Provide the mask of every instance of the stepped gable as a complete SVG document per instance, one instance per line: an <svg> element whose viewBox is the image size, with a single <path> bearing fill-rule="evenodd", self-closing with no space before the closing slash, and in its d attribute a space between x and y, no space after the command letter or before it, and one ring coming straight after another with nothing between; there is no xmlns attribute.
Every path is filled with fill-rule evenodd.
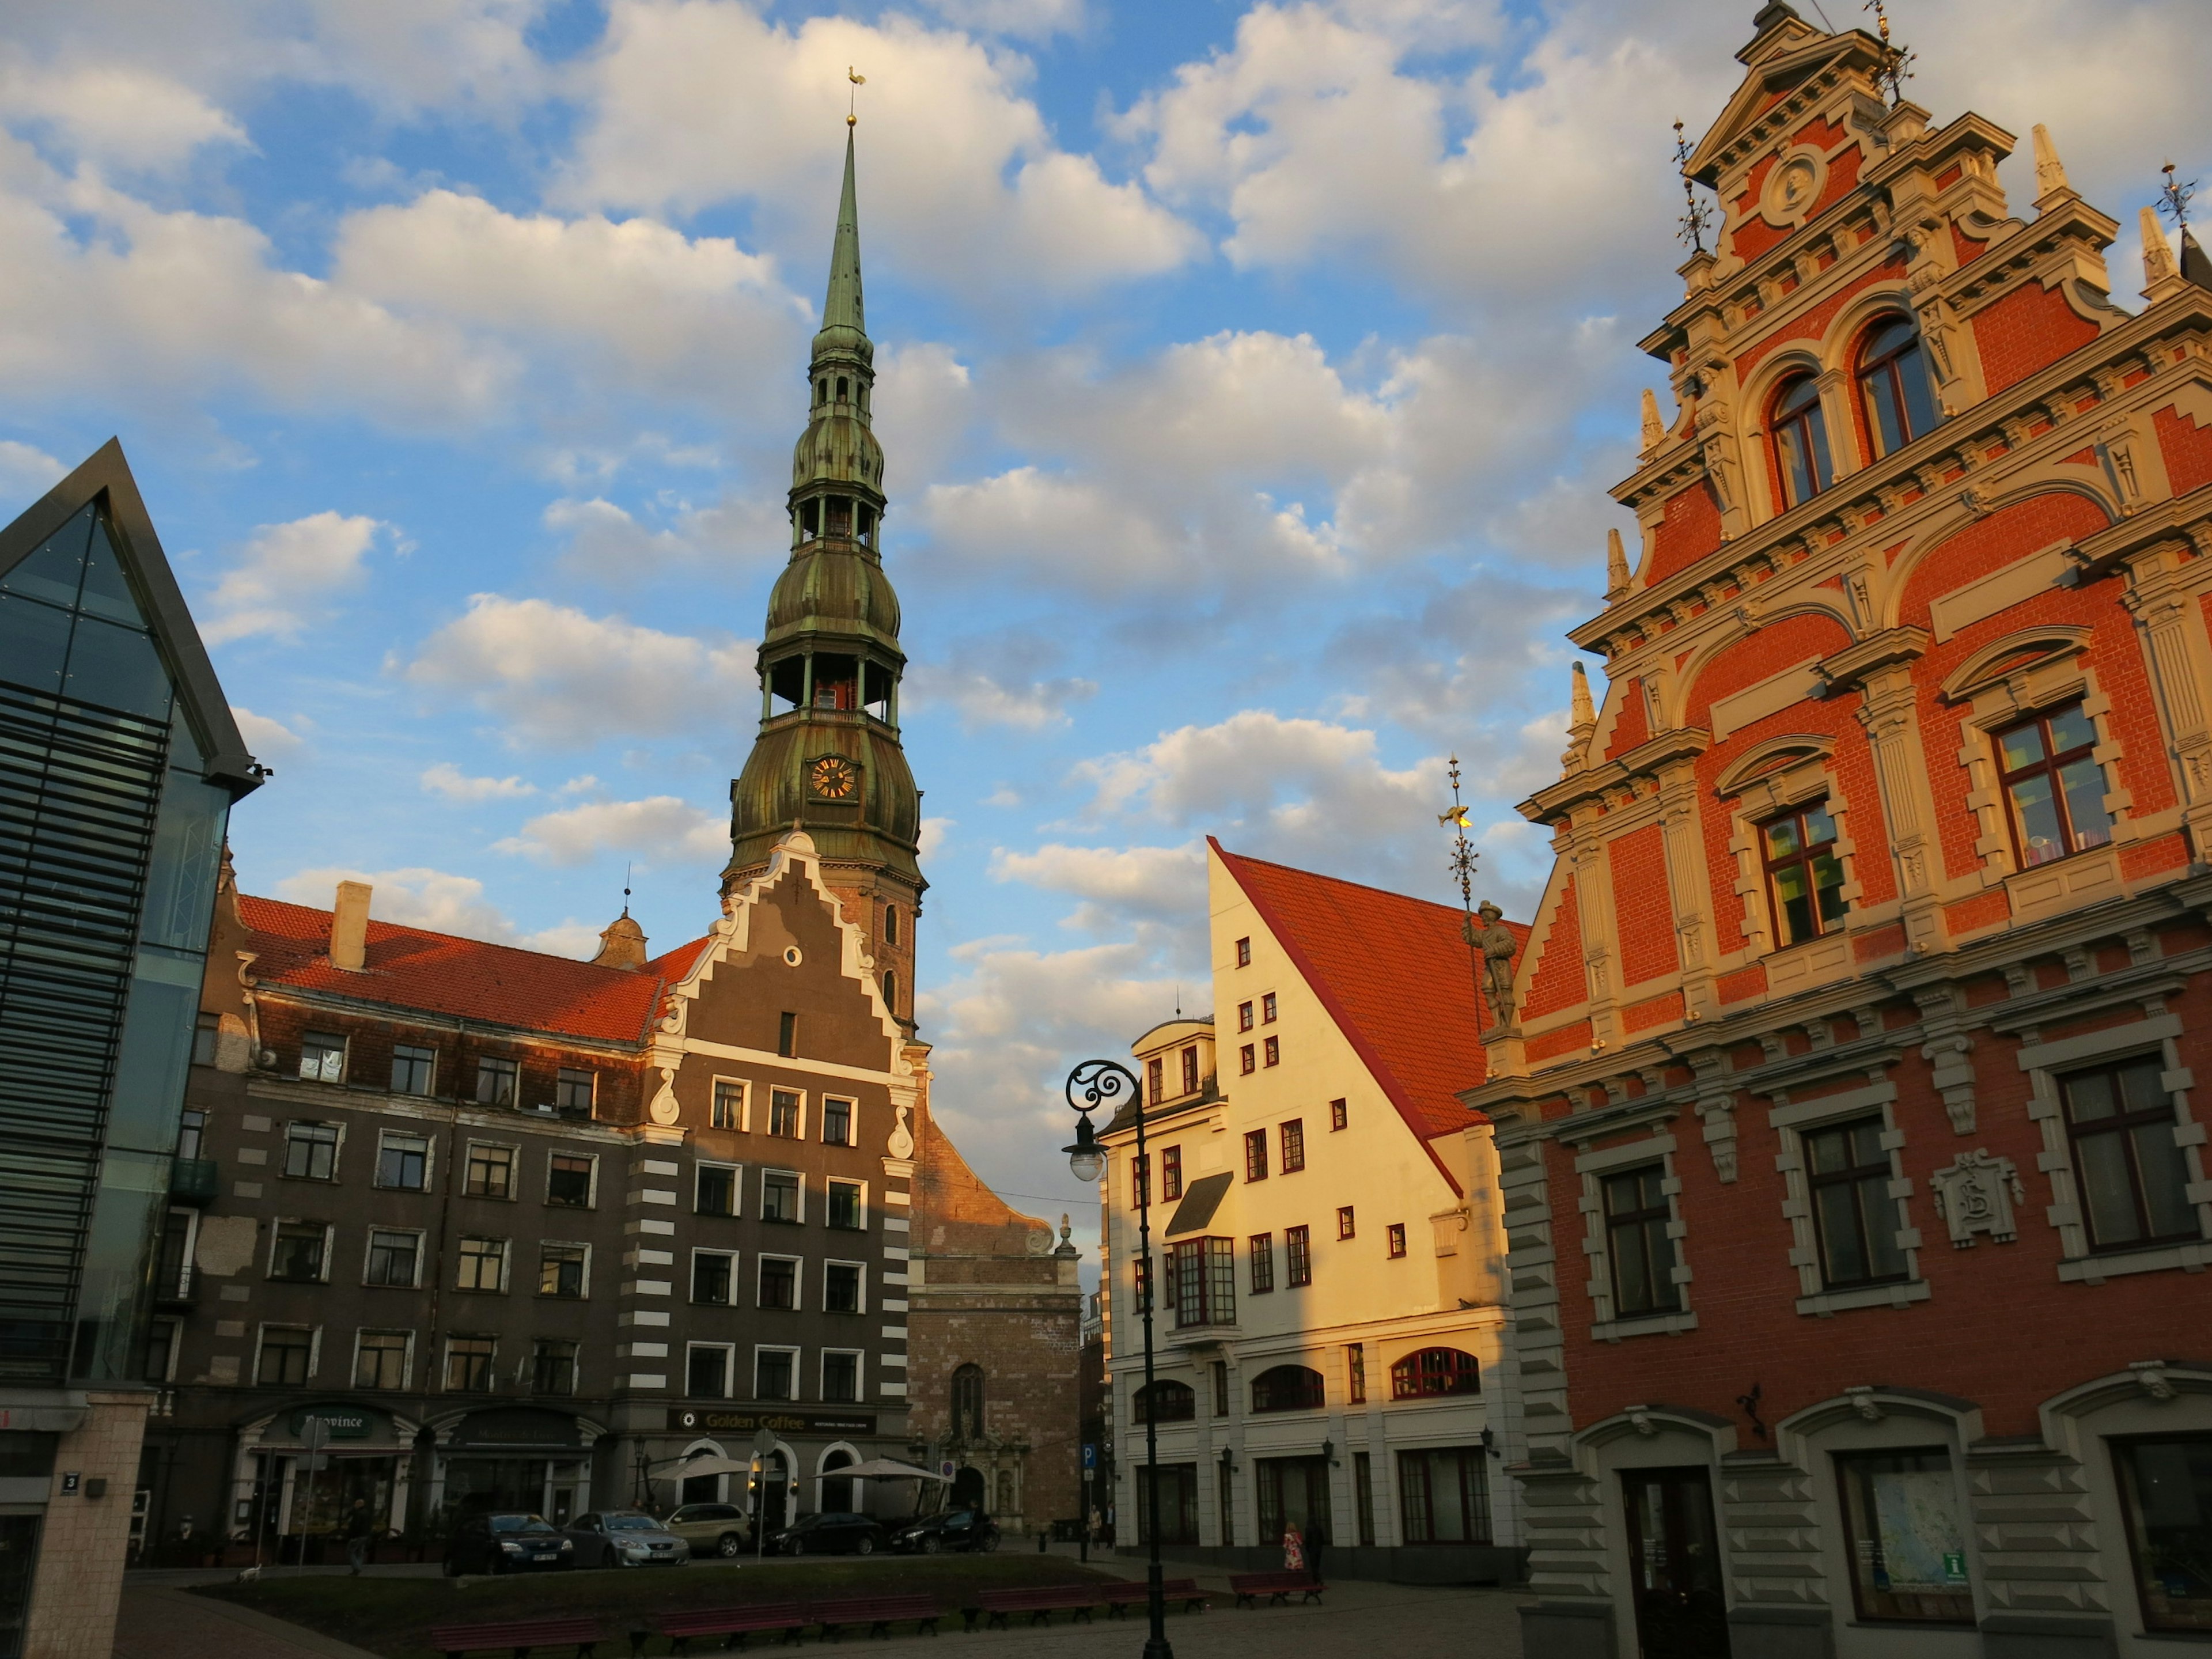
<svg viewBox="0 0 2212 1659"><path fill-rule="evenodd" d="M240 917L253 936L253 975L258 981L513 1027L598 1040L634 1043L643 1041L671 984L680 979L711 939L703 939L674 948L638 970L626 970L371 919L367 926L366 969L358 972L336 968L328 961L331 911L242 894L238 898Z"/></svg>
<svg viewBox="0 0 2212 1659"><path fill-rule="evenodd" d="M1237 854L1208 840L1411 1129L1425 1140L1487 1120L1458 1103L1457 1092L1480 1085L1486 1069L1481 1033L1492 1017L1478 1008L1462 913L1454 908ZM1506 922L1525 953L1528 931L1523 924Z"/></svg>

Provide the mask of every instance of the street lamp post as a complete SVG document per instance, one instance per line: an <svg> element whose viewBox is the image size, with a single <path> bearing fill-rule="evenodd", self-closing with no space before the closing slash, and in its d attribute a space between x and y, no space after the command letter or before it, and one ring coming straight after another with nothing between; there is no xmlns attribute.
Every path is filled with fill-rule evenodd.
<svg viewBox="0 0 2212 1659"><path fill-rule="evenodd" d="M1166 1635L1157 1463L1157 1431L1152 1390L1154 1379L1153 1303L1157 1281L1150 1253L1149 1206L1150 1181L1138 1183L1140 1259L1144 1264L1139 1307L1143 1334L1146 1468L1145 1514L1148 1550L1148 1607L1150 1632L1144 1659L1174 1659ZM1136 1075L1113 1060L1096 1060L1083 1061L1069 1074L1065 1091L1067 1103L1079 1117L1075 1143L1066 1148L1072 1172L1079 1181L1095 1184L1104 1168L1105 1155L1097 1140L1090 1114L1099 1108L1116 1108L1125 1097L1135 1106L1136 1157L1141 1168L1146 1155L1142 1091ZM1103 1272L1113 1273L1109 1237Z"/></svg>

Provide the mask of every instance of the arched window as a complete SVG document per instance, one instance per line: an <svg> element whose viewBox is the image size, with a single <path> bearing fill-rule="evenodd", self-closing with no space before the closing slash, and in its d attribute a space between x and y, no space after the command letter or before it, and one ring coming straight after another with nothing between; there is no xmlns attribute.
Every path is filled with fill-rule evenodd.
<svg viewBox="0 0 2212 1659"><path fill-rule="evenodd" d="M887 970L883 976L883 993L886 1005L895 1019L898 1015L897 988L897 977L895 970Z"/></svg>
<svg viewBox="0 0 2212 1659"><path fill-rule="evenodd" d="M1920 337L1911 319L1896 315L1874 325L1861 349L1857 375L1877 455L1888 455L1934 428L1940 420Z"/></svg>
<svg viewBox="0 0 2212 1659"><path fill-rule="evenodd" d="M825 404L829 401L830 380L825 376L817 385L817 404Z"/></svg>
<svg viewBox="0 0 2212 1659"><path fill-rule="evenodd" d="M1298 1365L1277 1366L1260 1374L1251 1384L1253 1413L1256 1413L1322 1408L1325 1403L1324 1381L1320 1372Z"/></svg>
<svg viewBox="0 0 2212 1659"><path fill-rule="evenodd" d="M848 381L847 378L840 376L836 381L836 399L840 402L847 401L848 394Z"/></svg>
<svg viewBox="0 0 2212 1659"><path fill-rule="evenodd" d="M1480 1364L1474 1357L1457 1349L1437 1347L1421 1350L1401 1358L1391 1366L1392 1395L1395 1400L1480 1394Z"/></svg>
<svg viewBox="0 0 2212 1659"><path fill-rule="evenodd" d="M1175 1380L1157 1379L1148 1389L1141 1387L1135 1391L1132 1403L1133 1420L1138 1423L1152 1421L1165 1423L1193 1420L1195 1416L1195 1393L1191 1387Z"/></svg>
<svg viewBox="0 0 2212 1659"><path fill-rule="evenodd" d="M951 1376L950 1403L953 1434L956 1438L965 1441L978 1439L983 1435L985 1420L984 1372L978 1365L969 1364L958 1367Z"/></svg>
<svg viewBox="0 0 2212 1659"><path fill-rule="evenodd" d="M1770 423L1787 507L1796 507L1830 486L1833 481L1833 471L1817 385L1813 376L1804 374L1786 383L1775 396Z"/></svg>
<svg viewBox="0 0 2212 1659"><path fill-rule="evenodd" d="M900 924L899 913L896 905L886 905L884 914L884 938L887 944L896 945L899 941L899 931Z"/></svg>

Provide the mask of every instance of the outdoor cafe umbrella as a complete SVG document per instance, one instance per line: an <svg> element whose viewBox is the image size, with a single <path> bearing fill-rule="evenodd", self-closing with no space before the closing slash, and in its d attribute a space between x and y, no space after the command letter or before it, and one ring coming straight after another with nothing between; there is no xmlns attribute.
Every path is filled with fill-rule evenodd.
<svg viewBox="0 0 2212 1659"><path fill-rule="evenodd" d="M908 1478L950 1484L950 1477L885 1458L878 1458L863 1462L823 1471L826 1475L841 1478L890 1479Z"/></svg>

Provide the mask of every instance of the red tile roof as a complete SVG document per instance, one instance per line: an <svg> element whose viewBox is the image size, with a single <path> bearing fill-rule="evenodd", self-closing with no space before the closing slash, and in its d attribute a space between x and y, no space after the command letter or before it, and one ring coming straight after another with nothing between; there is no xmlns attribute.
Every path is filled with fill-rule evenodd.
<svg viewBox="0 0 2212 1659"><path fill-rule="evenodd" d="M1486 1058L1480 1036L1492 1018L1477 1001L1462 910L1231 853L1209 836L1209 844L1254 905L1410 1128L1422 1141L1486 1120L1460 1103L1455 1094L1483 1081ZM1528 928L1510 921L1506 925L1525 948Z"/></svg>
<svg viewBox="0 0 2212 1659"><path fill-rule="evenodd" d="M582 1038L635 1043L642 1042L671 983L682 978L711 940L704 937L665 953L635 972L373 920L368 923L364 970L334 969L328 958L331 912L240 893L237 903L258 956L250 971L262 984L327 993L405 1009Z"/></svg>

